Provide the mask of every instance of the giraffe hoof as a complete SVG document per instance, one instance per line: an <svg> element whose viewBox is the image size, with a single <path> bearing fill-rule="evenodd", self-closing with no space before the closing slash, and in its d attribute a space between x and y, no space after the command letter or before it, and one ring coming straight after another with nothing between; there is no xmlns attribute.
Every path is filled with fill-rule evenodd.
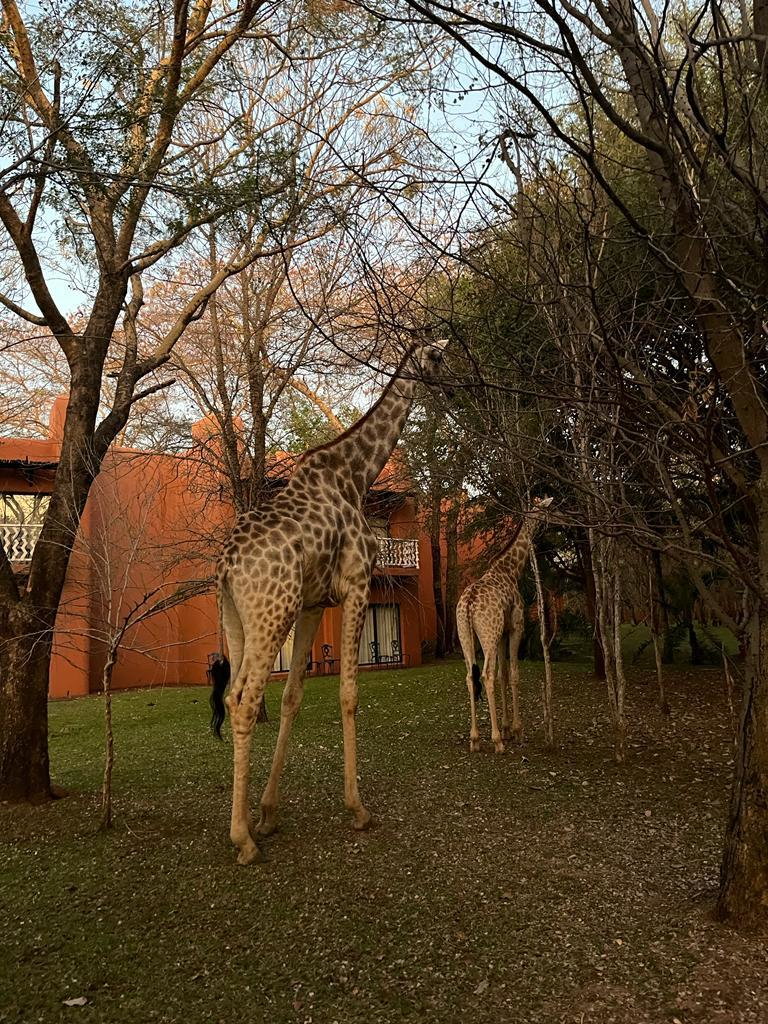
<svg viewBox="0 0 768 1024"><path fill-rule="evenodd" d="M255 862L262 862L264 858L258 846L252 840L248 840L244 845L240 847L237 857L237 861L238 865L245 866Z"/></svg>
<svg viewBox="0 0 768 1024"><path fill-rule="evenodd" d="M495 752L498 754L505 754L505 744L500 740L496 742L495 741L494 746Z"/></svg>
<svg viewBox="0 0 768 1024"><path fill-rule="evenodd" d="M510 741L512 738L512 734L510 728L506 726L502 728L501 735L503 741L506 742Z"/></svg>
<svg viewBox="0 0 768 1024"><path fill-rule="evenodd" d="M277 829L277 821L275 817L271 816L262 816L255 830L254 834L260 837L267 837L273 834Z"/></svg>
<svg viewBox="0 0 768 1024"><path fill-rule="evenodd" d="M353 829L356 831L364 831L371 827L372 821L372 815L364 808L355 814L353 821Z"/></svg>
<svg viewBox="0 0 768 1024"><path fill-rule="evenodd" d="M479 739L470 739L469 746L470 753L476 753L480 752L481 746Z"/></svg>

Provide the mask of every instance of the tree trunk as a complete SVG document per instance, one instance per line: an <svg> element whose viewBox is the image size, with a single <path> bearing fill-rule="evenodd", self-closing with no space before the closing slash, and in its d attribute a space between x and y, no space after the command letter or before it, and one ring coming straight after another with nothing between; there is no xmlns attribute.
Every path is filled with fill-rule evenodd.
<svg viewBox="0 0 768 1024"><path fill-rule="evenodd" d="M689 642L691 650L691 666L698 666L704 663L704 655L696 634L695 629L692 610L688 609L685 614L685 622L688 632Z"/></svg>
<svg viewBox="0 0 768 1024"><path fill-rule="evenodd" d="M102 677L104 701L105 747L105 758L102 791L102 817L100 825L100 830L107 830L112 827L112 776L114 761L114 740L112 718L112 695L111 684L113 669L117 659L119 639L110 648Z"/></svg>
<svg viewBox="0 0 768 1024"><path fill-rule="evenodd" d="M655 565L649 566L648 581L649 585L650 626L655 662L658 689L659 711L666 716L670 715L670 710L665 691L662 652L662 626L661 593L654 586L654 575L656 575L657 588L660 581L660 558L659 561L659 571L655 573ZM658 556L658 552L654 552L654 556Z"/></svg>
<svg viewBox="0 0 768 1024"><path fill-rule="evenodd" d="M625 710L626 679L625 679L621 632L621 585L618 564L613 550L614 558L611 565L612 573L612 621L613 629L611 658L613 683L612 705L614 709L614 726L615 730L614 749L614 758L617 763L623 763L626 758L626 736L627 732Z"/></svg>
<svg viewBox="0 0 768 1024"><path fill-rule="evenodd" d="M554 746L554 726L552 696L552 671L550 649L554 634L553 624L550 620L547 608L547 599L543 588L537 558L533 544L530 551L530 559L536 587L538 610L539 627L544 665L544 671L542 679L542 705L545 745L550 748Z"/></svg>
<svg viewBox="0 0 768 1024"><path fill-rule="evenodd" d="M602 680L606 680L605 655L601 640L596 611L596 598L591 549L589 536L585 534L575 541L576 552L579 562L583 578L586 615L593 628L593 670L595 678Z"/></svg>
<svg viewBox="0 0 768 1024"><path fill-rule="evenodd" d="M672 664L674 660L674 651L671 640L668 600L666 594L662 568L661 555L659 551L653 550L652 555L656 584L656 589L658 597L656 604L659 619L658 630L663 638L662 664Z"/></svg>
<svg viewBox="0 0 768 1024"><path fill-rule="evenodd" d="M48 696L51 632L26 609L19 608L4 617L4 628L0 637L0 801L42 803L62 793L51 786L49 771L48 738Z"/></svg>
<svg viewBox="0 0 768 1024"><path fill-rule="evenodd" d="M118 416L111 412L94 435L103 354L95 351L91 362L84 359L74 367L59 462L49 507L32 559L28 581L21 598L9 595L5 584L0 597L0 794L0 800L43 802L58 794L50 782L47 746L47 700L54 623L66 577L76 533L94 477L111 442L127 420L128 406ZM103 324L102 336L108 337L114 325Z"/></svg>
<svg viewBox="0 0 768 1024"><path fill-rule="evenodd" d="M671 712L666 693L664 681L662 651L661 650L661 640L657 632L653 632L652 639L655 659L658 693L659 709L662 715L669 716Z"/></svg>
<svg viewBox="0 0 768 1024"><path fill-rule="evenodd" d="M445 607L445 640L446 654L452 653L456 648L457 641L456 620L456 605L458 601L459 593L458 525L461 506L459 498L460 490L451 500L446 517L446 584Z"/></svg>
<svg viewBox="0 0 768 1024"><path fill-rule="evenodd" d="M748 660L746 666L745 687L736 748L736 762L721 869L718 913L724 919L731 919L743 927L767 929L768 925L768 476L761 481L761 505L758 522L759 540L759 572L761 597L750 623Z"/></svg>
<svg viewBox="0 0 768 1024"><path fill-rule="evenodd" d="M597 621L603 649L605 653L606 681L609 714L614 736L614 760L619 764L624 762L626 755L625 679L621 641L621 585L614 539L601 538L595 546L592 562L595 588Z"/></svg>
<svg viewBox="0 0 768 1024"><path fill-rule="evenodd" d="M442 581L442 561L440 541L441 512L439 496L434 496L430 518L430 540L432 559L432 579L436 618L436 628L435 657L440 659L445 657L445 610Z"/></svg>
<svg viewBox="0 0 768 1024"><path fill-rule="evenodd" d="M728 721L733 737L734 746L737 747L738 733L739 724L734 704L734 691L733 678L728 661L728 658L723 649L722 654L724 681L726 693L726 698L728 709Z"/></svg>

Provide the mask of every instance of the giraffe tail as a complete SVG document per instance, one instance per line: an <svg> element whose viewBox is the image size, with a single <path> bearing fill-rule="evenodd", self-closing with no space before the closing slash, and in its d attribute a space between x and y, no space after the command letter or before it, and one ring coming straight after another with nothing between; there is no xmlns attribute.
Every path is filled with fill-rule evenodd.
<svg viewBox="0 0 768 1024"><path fill-rule="evenodd" d="M474 697L476 701L482 700L483 690L479 666L475 663L473 663L471 673L472 671L472 678Z"/></svg>
<svg viewBox="0 0 768 1024"><path fill-rule="evenodd" d="M208 672L212 685L212 690L209 701L212 712L211 725L212 732L221 740L221 728L225 720L226 712L224 701L224 694L230 681L231 673L230 663L225 656L221 655L211 666Z"/></svg>

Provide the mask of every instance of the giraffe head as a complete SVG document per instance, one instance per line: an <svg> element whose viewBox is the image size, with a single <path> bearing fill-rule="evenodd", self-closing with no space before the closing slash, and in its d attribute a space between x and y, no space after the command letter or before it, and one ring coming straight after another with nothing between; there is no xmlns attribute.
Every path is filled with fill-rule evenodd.
<svg viewBox="0 0 768 1024"><path fill-rule="evenodd" d="M549 507L551 506L554 499L550 496L546 496L542 498L534 498L531 513L530 512L531 518L538 520L543 520L547 517Z"/></svg>
<svg viewBox="0 0 768 1024"><path fill-rule="evenodd" d="M448 339L439 339L433 340L429 338L414 345L411 355L411 362L415 375L427 385L438 385L445 393L450 399L453 389L447 384L444 369L444 358L445 350L448 344Z"/></svg>
<svg viewBox="0 0 768 1024"><path fill-rule="evenodd" d="M416 345L413 353L413 357L419 368L421 377L427 382L433 382L440 379L444 358L444 353L448 343L448 339L440 339L436 340L427 340Z"/></svg>

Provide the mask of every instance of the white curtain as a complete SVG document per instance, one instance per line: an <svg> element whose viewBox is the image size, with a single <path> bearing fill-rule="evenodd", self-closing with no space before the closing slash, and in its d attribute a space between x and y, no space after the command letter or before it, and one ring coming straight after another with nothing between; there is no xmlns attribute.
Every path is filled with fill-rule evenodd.
<svg viewBox="0 0 768 1024"><path fill-rule="evenodd" d="M400 642L399 613L399 604L371 604L368 609L359 647L359 663L370 664L379 660L393 662L400 660L402 650Z"/></svg>

